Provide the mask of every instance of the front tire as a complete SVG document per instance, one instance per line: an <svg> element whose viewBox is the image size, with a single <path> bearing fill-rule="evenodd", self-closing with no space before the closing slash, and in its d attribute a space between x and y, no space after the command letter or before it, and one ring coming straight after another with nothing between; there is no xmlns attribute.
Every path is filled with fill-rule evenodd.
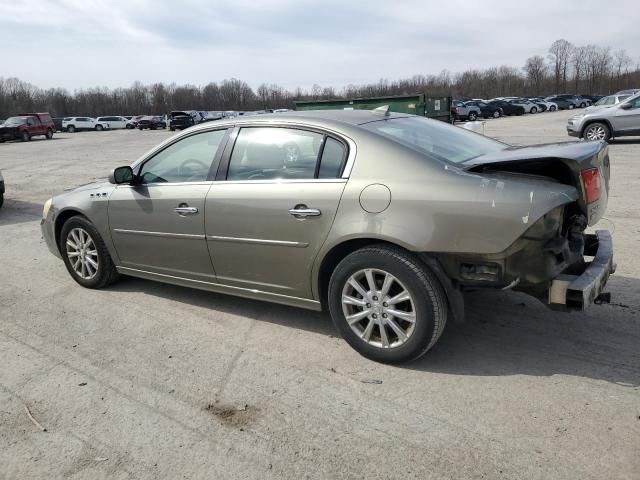
<svg viewBox="0 0 640 480"><path fill-rule="evenodd" d="M494 119L500 118L500 116L501 116L499 111L497 110L495 111L494 111L492 116L493 116Z"/></svg>
<svg viewBox="0 0 640 480"><path fill-rule="evenodd" d="M468 120L471 121L475 121L477 118L477 113L473 112L470 112L468 115Z"/></svg>
<svg viewBox="0 0 640 480"><path fill-rule="evenodd" d="M367 358L384 363L404 362L416 359L428 351L437 341L445 327L447 318L447 305L443 288L433 273L414 255L399 248L382 245L363 248L352 253L340 262L331 276L328 292L328 304L334 324L343 337L354 349Z"/></svg>
<svg viewBox="0 0 640 480"><path fill-rule="evenodd" d="M532 107L530 111L531 114L533 114L537 113L538 109L537 111L537 107Z"/></svg>
<svg viewBox="0 0 640 480"><path fill-rule="evenodd" d="M599 122L595 122L590 124L584 129L583 134L583 138L588 141L609 141L611 137L611 132L608 126L604 123Z"/></svg>
<svg viewBox="0 0 640 480"><path fill-rule="evenodd" d="M21 141L23 142L27 142L31 140L31 136L28 131L23 131L21 137Z"/></svg>
<svg viewBox="0 0 640 480"><path fill-rule="evenodd" d="M101 131L103 130L103 126L99 124L95 126L95 130L97 131Z"/></svg>
<svg viewBox="0 0 640 480"><path fill-rule="evenodd" d="M68 127L67 125L67 132L70 133L74 133L76 129L75 128L73 125L69 125Z"/></svg>
<svg viewBox="0 0 640 480"><path fill-rule="evenodd" d="M549 107L549 111L552 112L556 111L556 107L552 105L552 106Z"/></svg>
<svg viewBox="0 0 640 480"><path fill-rule="evenodd" d="M99 233L92 223L82 216L74 216L65 222L62 228L59 241L60 251L67 269L72 278L83 287L95 289L103 288L112 283L118 278L118 274L104 242Z"/></svg>

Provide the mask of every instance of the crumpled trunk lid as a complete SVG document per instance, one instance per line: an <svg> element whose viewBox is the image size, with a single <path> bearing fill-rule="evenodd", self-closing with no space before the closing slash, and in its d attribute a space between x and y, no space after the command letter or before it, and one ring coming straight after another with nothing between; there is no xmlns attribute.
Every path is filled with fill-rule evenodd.
<svg viewBox="0 0 640 480"><path fill-rule="evenodd" d="M577 202L587 219L588 225L593 225L601 219L606 209L608 201L610 173L610 163L607 144L603 142L567 142L554 144L539 145L528 147L513 147L474 158L464 163L463 166L466 170L480 173L501 172L510 172L550 178L560 183L573 186L578 191L579 197ZM582 172L596 168L600 184L600 194L598 199L588 202Z"/></svg>

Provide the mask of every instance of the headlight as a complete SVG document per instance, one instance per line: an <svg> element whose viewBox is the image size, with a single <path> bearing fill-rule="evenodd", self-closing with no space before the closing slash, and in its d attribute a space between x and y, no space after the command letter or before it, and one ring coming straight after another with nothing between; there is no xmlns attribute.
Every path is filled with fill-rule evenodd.
<svg viewBox="0 0 640 480"><path fill-rule="evenodd" d="M43 218L47 218L52 202L52 197L45 202L43 209Z"/></svg>

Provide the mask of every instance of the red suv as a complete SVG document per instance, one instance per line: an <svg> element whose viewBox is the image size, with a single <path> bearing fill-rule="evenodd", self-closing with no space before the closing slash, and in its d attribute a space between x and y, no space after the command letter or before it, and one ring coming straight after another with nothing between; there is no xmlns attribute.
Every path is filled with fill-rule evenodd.
<svg viewBox="0 0 640 480"><path fill-rule="evenodd" d="M48 139L52 139L55 128L52 118L49 113L26 113L11 117L0 125L0 142L17 139L24 141L30 141L31 137L40 135L44 136Z"/></svg>

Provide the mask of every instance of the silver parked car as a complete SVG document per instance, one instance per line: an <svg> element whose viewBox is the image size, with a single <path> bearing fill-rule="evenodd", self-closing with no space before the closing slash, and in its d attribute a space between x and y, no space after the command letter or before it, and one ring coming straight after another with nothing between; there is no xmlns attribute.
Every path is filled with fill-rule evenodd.
<svg viewBox="0 0 640 480"><path fill-rule="evenodd" d="M591 108L569 119L566 127L569 135L593 141L607 141L615 137L632 136L640 136L640 93L629 97L614 105L603 105Z"/></svg>
<svg viewBox="0 0 640 480"><path fill-rule="evenodd" d="M73 280L88 288L104 288L123 274L244 297L330 312L337 329L354 348L367 357L386 363L418 358L437 342L449 317L460 322L464 315L462 291L481 288L512 289L525 292L560 310L583 309L593 302L608 300L602 292L613 269L611 236L605 230L586 235L586 226L596 224L606 210L609 188L609 159L606 143L568 143L516 148L442 122L379 110L295 112L208 122L183 131L151 150L130 166L115 167L107 181L83 186L46 201L41 230L51 252L62 259Z"/></svg>

